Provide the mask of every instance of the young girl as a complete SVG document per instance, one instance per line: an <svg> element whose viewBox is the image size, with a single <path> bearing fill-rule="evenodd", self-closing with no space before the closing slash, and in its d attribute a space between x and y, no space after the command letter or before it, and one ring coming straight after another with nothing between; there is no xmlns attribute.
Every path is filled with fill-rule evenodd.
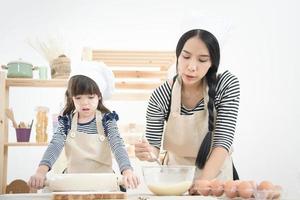
<svg viewBox="0 0 300 200"><path fill-rule="evenodd" d="M102 94L99 89L103 84L103 79L105 75L99 66L87 68L85 66L85 72L79 73L71 76L68 83L68 87L66 93L66 104L62 114L58 119L59 125L43 157L35 174L29 179L29 185L34 188L39 189L43 188L47 173L52 167L64 146L67 160L67 164L66 173L109 173L113 172L112 167L111 149L119 166L120 171L123 176L123 181L126 188L136 188L139 183L138 178L133 174L133 170L129 160L128 155L124 147L123 141L119 134L116 122L119 118L115 111L111 112L102 104Z"/></svg>

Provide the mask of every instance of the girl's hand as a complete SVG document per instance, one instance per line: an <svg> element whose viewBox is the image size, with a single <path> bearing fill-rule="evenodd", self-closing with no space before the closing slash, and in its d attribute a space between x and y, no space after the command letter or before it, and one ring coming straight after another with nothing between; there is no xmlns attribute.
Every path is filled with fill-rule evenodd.
<svg viewBox="0 0 300 200"><path fill-rule="evenodd" d="M49 169L48 166L41 165L38 169L35 174L31 176L29 182L28 180L28 185L32 188L36 189L40 189L44 188L45 185L46 175Z"/></svg>
<svg viewBox="0 0 300 200"><path fill-rule="evenodd" d="M138 159L142 161L148 161L152 160L151 157L152 146L151 146L147 140L147 139L143 138L145 139L142 139L142 141L140 141L134 145L135 147L135 154Z"/></svg>
<svg viewBox="0 0 300 200"><path fill-rule="evenodd" d="M122 173L123 177L123 181L124 185L127 189L130 188L132 189L137 188L137 187L140 183L139 178L135 175L131 169L125 169L127 170L123 170Z"/></svg>

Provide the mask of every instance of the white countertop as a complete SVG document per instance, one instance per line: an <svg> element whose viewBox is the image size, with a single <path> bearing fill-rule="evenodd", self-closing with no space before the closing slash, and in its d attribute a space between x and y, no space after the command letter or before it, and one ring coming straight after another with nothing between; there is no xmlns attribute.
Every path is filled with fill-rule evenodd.
<svg viewBox="0 0 300 200"><path fill-rule="evenodd" d="M154 196L150 194L128 194L128 200L187 200L185 199L194 200L217 200L217 198L211 197L190 196ZM28 194L10 194L0 195L0 200L51 200L52 198L52 193L30 193Z"/></svg>

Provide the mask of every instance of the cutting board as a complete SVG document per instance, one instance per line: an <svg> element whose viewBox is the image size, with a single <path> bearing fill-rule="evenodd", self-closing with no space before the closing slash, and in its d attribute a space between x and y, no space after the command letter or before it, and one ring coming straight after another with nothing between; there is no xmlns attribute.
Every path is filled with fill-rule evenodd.
<svg viewBox="0 0 300 200"><path fill-rule="evenodd" d="M127 199L127 194L123 192L55 192L57 193L53 193L53 197L52 200L90 200L107 199Z"/></svg>

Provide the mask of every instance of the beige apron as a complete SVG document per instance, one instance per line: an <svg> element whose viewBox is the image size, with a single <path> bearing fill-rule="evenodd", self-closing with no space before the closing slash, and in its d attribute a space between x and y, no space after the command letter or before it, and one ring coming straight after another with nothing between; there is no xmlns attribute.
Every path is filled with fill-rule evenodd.
<svg viewBox="0 0 300 200"><path fill-rule="evenodd" d="M75 113L72 120L71 130L68 134L65 145L65 150L67 161L67 173L112 173L112 157L110 148L107 137L104 134L103 128L99 127L102 123L102 117L101 112L97 111L96 114L96 118L97 130L98 134L90 134L79 132L77 130L78 113Z"/></svg>
<svg viewBox="0 0 300 200"><path fill-rule="evenodd" d="M208 131L208 116L207 103L209 98L207 92L208 88L205 80L204 83L203 97L204 95L204 111L196 112L192 115L180 115L181 107L181 79L177 78L173 86L170 110L170 114L165 128L163 139L163 149L168 151L164 163L171 165L195 165L195 163L198 151L206 134ZM231 156L228 156L225 161L218 174L216 178L220 180L232 180L233 176L232 161ZM197 169L195 173L195 179L201 174L202 170Z"/></svg>

